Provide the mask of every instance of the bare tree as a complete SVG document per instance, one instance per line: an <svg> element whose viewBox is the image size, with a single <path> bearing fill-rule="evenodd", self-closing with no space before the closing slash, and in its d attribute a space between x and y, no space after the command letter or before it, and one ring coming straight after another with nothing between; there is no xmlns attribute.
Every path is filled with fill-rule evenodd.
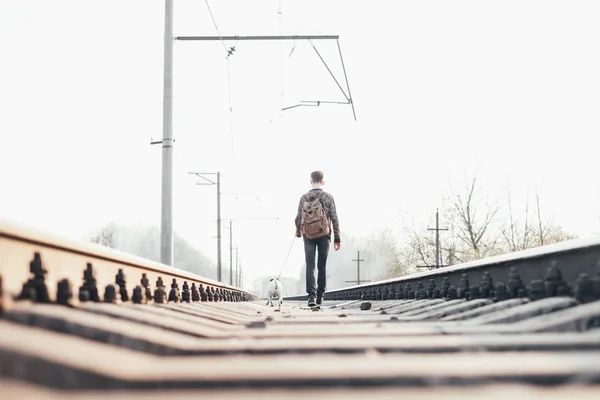
<svg viewBox="0 0 600 400"><path fill-rule="evenodd" d="M507 220L504 222L499 224L499 229L503 237L506 248L501 250L512 252L535 246L535 228L530 215L529 199L526 200L522 221L516 217L513 211L512 197L511 192L510 181L506 189L508 200L508 211Z"/></svg>
<svg viewBox="0 0 600 400"><path fill-rule="evenodd" d="M551 243L563 241L575 237L548 220L543 220L540 208L540 196L536 190L536 211L532 208L528 197L523 210L514 206L510 185L502 192L506 194L506 201L503 206L489 196L481 194L482 188L475 175L461 194L452 193L443 206L444 219L451 230L439 240L443 263L448 265L525 249ZM435 265L435 243L433 235L424 230L416 229L413 221L403 229L406 238L399 252L398 264L406 271L412 271L418 265ZM499 213L502 209L506 211L501 218Z"/></svg>
<svg viewBox="0 0 600 400"><path fill-rule="evenodd" d="M465 192L461 194L452 193L446 215L448 219L454 227L456 236L471 253L471 258L477 259L494 253L498 239L498 237L491 232L496 215L500 209L500 206L491 203L487 195L480 199L481 188L478 184L477 176L475 174L470 183L466 188Z"/></svg>
<svg viewBox="0 0 600 400"><path fill-rule="evenodd" d="M410 225L406 225L402 230L406 238L404 244L399 253L402 261L398 264L408 265L412 267L409 269L414 269L419 265L435 265L435 242L432 235L427 233L424 229L418 229L415 225L413 220Z"/></svg>
<svg viewBox="0 0 600 400"><path fill-rule="evenodd" d="M95 232L90 235L89 240L90 242L99 244L108 247L112 248L116 248L116 238L115 240L116 227L114 223L110 223L100 228Z"/></svg>
<svg viewBox="0 0 600 400"><path fill-rule="evenodd" d="M574 238L574 236L566 232L560 227L552 223L550 219L544 222L540 208L540 195L536 187L535 195L536 209L533 216L529 206L529 199L526 200L524 212L521 220L515 217L513 210L510 190L507 191L508 199L508 222L501 225L500 229L506 245L505 251L517 251L533 247L541 246Z"/></svg>
<svg viewBox="0 0 600 400"><path fill-rule="evenodd" d="M537 208L538 228L539 241L540 245L544 245L544 231L542 225L539 197L539 192L536 184L536 202Z"/></svg>
<svg viewBox="0 0 600 400"><path fill-rule="evenodd" d="M536 202L537 227L535 234L536 239L535 242L535 246L541 246L572 239L576 237L575 235L565 232L562 227L553 224L550 219L544 222L542 219L540 205L540 197L537 185L535 192Z"/></svg>

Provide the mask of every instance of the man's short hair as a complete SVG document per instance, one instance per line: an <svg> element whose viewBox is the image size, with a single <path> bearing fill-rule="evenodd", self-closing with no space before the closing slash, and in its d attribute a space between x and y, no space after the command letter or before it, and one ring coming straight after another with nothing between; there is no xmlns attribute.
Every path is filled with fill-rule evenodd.
<svg viewBox="0 0 600 400"><path fill-rule="evenodd" d="M311 174L311 180L315 183L322 183L324 175L322 171L313 171Z"/></svg>

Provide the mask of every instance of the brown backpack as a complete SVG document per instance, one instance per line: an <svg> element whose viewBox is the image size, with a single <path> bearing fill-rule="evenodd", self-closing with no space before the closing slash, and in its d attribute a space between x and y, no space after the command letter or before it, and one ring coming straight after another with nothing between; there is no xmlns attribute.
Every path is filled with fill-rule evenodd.
<svg viewBox="0 0 600 400"><path fill-rule="evenodd" d="M309 239L316 239L330 234L330 222L326 215L325 211L320 200L322 196L312 201L305 199L302 207L301 222L300 228L302 233Z"/></svg>

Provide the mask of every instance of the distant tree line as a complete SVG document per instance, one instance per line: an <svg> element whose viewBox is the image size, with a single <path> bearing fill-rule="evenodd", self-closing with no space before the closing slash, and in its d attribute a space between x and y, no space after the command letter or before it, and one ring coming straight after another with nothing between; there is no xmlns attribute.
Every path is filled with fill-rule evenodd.
<svg viewBox="0 0 600 400"><path fill-rule="evenodd" d="M527 199L521 207L516 207L512 200L510 184L502 191L502 196L494 196L485 191L475 174L462 191L451 191L444 200L440 214L440 225L450 230L445 232L440 232L441 264L450 265L559 242L575 238L575 235L568 233L549 219L542 217L540 195L536 188L533 201ZM406 266L427 265L435 265L435 233L417 230L414 225L407 225L402 228L407 238L400 252L402 264ZM391 275L397 275L394 270ZM520 208L521 212L515 211Z"/></svg>
<svg viewBox="0 0 600 400"><path fill-rule="evenodd" d="M139 225L133 225L129 226L121 225L111 222L92 232L87 239L91 242L99 244L119 250L160 263L160 230L157 226ZM176 233L174 233L174 267L182 269L202 276L211 279L216 279L216 263L211 260Z"/></svg>

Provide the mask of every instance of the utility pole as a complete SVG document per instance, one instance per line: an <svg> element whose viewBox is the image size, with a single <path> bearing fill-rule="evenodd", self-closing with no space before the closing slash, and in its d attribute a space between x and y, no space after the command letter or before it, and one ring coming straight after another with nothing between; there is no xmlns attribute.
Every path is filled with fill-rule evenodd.
<svg viewBox="0 0 600 400"><path fill-rule="evenodd" d="M238 246L236 243L235 248L235 277L236 283L235 281L235 286L239 287L240 285L240 271L239 267L240 263L240 259L238 251Z"/></svg>
<svg viewBox="0 0 600 400"><path fill-rule="evenodd" d="M173 0L165 0L165 21L164 44L164 77L163 100L163 128L162 149L162 183L161 206L161 262L169 266L173 266L173 184L172 180L173 170L173 151L172 112L173 80Z"/></svg>
<svg viewBox="0 0 600 400"><path fill-rule="evenodd" d="M360 285L362 281L363 282L370 282L370 280L362 280L361 282L360 275L360 262L365 260L360 258L360 250L357 250L357 259L353 259L352 261L356 261L357 263L357 280L355 281L346 281L346 283L357 283L357 285Z"/></svg>
<svg viewBox="0 0 600 400"><path fill-rule="evenodd" d="M322 103L338 103L351 105L355 121L356 117L354 109L354 103L351 97L346 71L339 42L339 35L308 35L266 36L262 35L248 36L192 36L173 36L173 0L165 0L164 51L163 86L163 136L161 141L151 141L150 145L162 144L161 208L161 235L160 248L161 262L172 267L173 261L173 159L174 145L172 116L173 106L173 44L174 40L185 41L237 41L306 40L336 40L347 88L347 94L329 68L313 44L313 48L346 98L346 102L316 101L309 101L290 107L307 106L318 106ZM228 56L235 52L235 46L228 49Z"/></svg>
<svg viewBox="0 0 600 400"><path fill-rule="evenodd" d="M436 256L436 261L434 266L426 266L428 265L421 266L417 266L417 268L422 268L435 269L446 266L448 265L441 265L440 260L440 248L439 231L447 231L450 229L444 228L439 228L439 212L436 208L436 223L435 228L428 228L427 230L436 232L436 240L435 244Z"/></svg>
<svg viewBox="0 0 600 400"><path fill-rule="evenodd" d="M233 279L232 275L233 267L232 250L233 248L232 246L233 240L232 219L230 219L229 222L230 240L229 238L230 250L229 254L230 256L230 284L232 284Z"/></svg>
<svg viewBox="0 0 600 400"><path fill-rule="evenodd" d="M195 175L204 180L204 182L199 182L195 184L200 185L216 185L217 189L217 280L222 283L222 269L221 252L222 248L221 243L221 197L220 176L220 172L212 173L214 172L203 172L205 173L191 172L190 170L189 174ZM216 175L216 181L211 180L203 175Z"/></svg>
<svg viewBox="0 0 600 400"><path fill-rule="evenodd" d="M436 210L436 224L435 228L428 228L428 230L434 230L436 233L436 267L440 268L440 249L439 232L442 231L448 231L448 229L446 228L439 228L439 213L437 208Z"/></svg>
<svg viewBox="0 0 600 400"><path fill-rule="evenodd" d="M243 287L243 271L241 261L239 263L239 279L238 286L241 290Z"/></svg>

